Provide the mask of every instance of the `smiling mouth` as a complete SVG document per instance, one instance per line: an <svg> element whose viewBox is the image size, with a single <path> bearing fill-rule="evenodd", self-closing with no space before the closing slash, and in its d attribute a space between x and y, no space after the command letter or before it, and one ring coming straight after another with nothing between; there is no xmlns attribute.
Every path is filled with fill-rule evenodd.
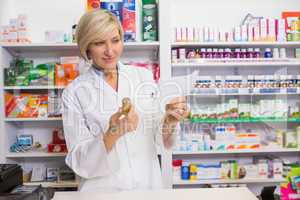
<svg viewBox="0 0 300 200"><path fill-rule="evenodd" d="M104 58L103 60L106 62L110 62L114 61L114 58Z"/></svg>

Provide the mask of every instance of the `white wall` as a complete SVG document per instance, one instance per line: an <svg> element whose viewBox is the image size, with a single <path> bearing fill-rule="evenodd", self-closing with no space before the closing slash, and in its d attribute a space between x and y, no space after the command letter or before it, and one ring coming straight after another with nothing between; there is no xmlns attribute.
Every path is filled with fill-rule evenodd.
<svg viewBox="0 0 300 200"><path fill-rule="evenodd" d="M71 32L71 26L79 20L80 16L84 13L85 9L85 0L53 0L49 1L41 0L0 0L0 21L1 25L8 24L8 19L16 17L19 14L27 14L31 39L32 37L33 42L40 42L44 41L44 34L45 30L61 30Z"/></svg>
<svg viewBox="0 0 300 200"><path fill-rule="evenodd" d="M9 17L13 12L14 5L14 1L4 0L0 0L0 25L2 25L8 23Z"/></svg>
<svg viewBox="0 0 300 200"><path fill-rule="evenodd" d="M171 21L172 27L179 26L186 26L193 25L204 26L219 27L223 30L228 30L234 26L239 25L247 13L251 13L255 16L262 16L270 18L280 18L282 11L300 11L300 1L298 0L239 0L175 0L171 0Z"/></svg>

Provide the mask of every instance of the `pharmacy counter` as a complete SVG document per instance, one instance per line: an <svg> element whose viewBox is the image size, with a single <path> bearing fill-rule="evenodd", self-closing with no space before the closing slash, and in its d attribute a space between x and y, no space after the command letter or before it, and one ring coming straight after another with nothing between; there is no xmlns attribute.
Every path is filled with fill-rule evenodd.
<svg viewBox="0 0 300 200"><path fill-rule="evenodd" d="M56 192L53 200L103 200L142 200L166 200L170 199L175 200L194 199L209 200L218 200L222 199L239 200L257 200L254 194L250 192L247 188L241 187L239 188L210 188L188 189L174 189L164 190L132 191L128 191L112 193L100 193L95 191L91 192Z"/></svg>

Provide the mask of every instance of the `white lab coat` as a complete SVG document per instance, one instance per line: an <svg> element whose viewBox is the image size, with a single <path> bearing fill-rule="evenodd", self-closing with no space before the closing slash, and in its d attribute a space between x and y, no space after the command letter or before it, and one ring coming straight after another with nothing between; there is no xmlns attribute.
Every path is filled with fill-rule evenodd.
<svg viewBox="0 0 300 200"><path fill-rule="evenodd" d="M103 79L103 74L91 67L88 72L80 76L75 80L64 90L62 98L63 102L63 124L68 150L66 161L67 165L75 171L81 178L80 190L84 191L92 189L108 191L132 189L154 189L162 187L161 173L156 148L156 143L161 143L162 138L159 129L159 115L158 104L153 96L156 92L153 86L152 73L145 69L128 66L118 63L119 74L118 85L118 92L114 91ZM136 131L126 134L119 139L114 146L111 152L107 153L102 138L108 126L110 116L118 110L124 97L128 97L132 100L139 115L139 125ZM155 137L156 134L161 137ZM154 115L155 119L151 119Z"/></svg>

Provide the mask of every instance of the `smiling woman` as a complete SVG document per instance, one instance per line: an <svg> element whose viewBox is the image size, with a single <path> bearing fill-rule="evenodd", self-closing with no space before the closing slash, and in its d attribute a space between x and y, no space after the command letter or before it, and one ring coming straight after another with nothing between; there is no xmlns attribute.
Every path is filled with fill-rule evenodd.
<svg viewBox="0 0 300 200"><path fill-rule="evenodd" d="M106 80L111 87L115 90L117 90L117 63L123 51L124 44L123 43L123 34L122 27L119 21L113 14L106 10L98 10L89 12L84 15L79 22L76 34L77 39L80 50L82 57L91 62L95 68L101 70L105 75Z"/></svg>
<svg viewBox="0 0 300 200"><path fill-rule="evenodd" d="M94 44L100 43L105 43L105 40L111 39L116 36L120 41L120 45L124 46L123 45L123 33L121 24L118 20L113 14L108 11L100 9L102 10L96 10L89 12L82 16L78 24L76 32L77 43L80 48L80 53L84 59L89 60L88 53L89 45ZM115 34L112 38L111 36L113 31Z"/></svg>
<svg viewBox="0 0 300 200"><path fill-rule="evenodd" d="M123 50L123 33L121 25L115 16L108 11L99 9L89 12L82 16L78 25L76 36L81 55L92 66L88 72L81 75L68 86L63 93L63 126L68 149L68 154L65 161L81 178L80 190L101 190L150 189L160 188L162 184L161 175L156 149L156 143L162 144L166 147L172 147L176 126L179 121L188 114L185 98L176 98L171 100L166 107L165 113L160 113L158 100L153 97L157 85L153 81L151 72L144 69L123 65L119 60ZM140 95L135 95L137 90L147 95L146 99ZM126 112L120 106L128 102L131 106L126 106ZM139 87L146 83L147 87Z"/></svg>

